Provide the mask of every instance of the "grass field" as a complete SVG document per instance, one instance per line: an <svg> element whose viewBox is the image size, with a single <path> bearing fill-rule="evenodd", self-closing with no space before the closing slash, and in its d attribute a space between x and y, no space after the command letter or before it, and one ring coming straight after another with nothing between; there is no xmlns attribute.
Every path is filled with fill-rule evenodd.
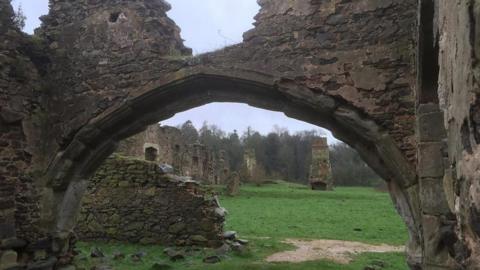
<svg viewBox="0 0 480 270"><path fill-rule="evenodd" d="M293 249L280 241L288 238L348 240L374 244L404 245L407 239L406 229L400 218L396 213L388 194L379 192L368 188L338 188L333 192L316 192L300 185L282 183L259 187L253 186L243 186L241 194L236 197L221 197L221 203L229 212L225 229L237 231L241 238L250 240L248 253L231 255L220 263L213 265L206 265L201 261L206 255L213 254L212 250L205 249L194 251L185 261L170 263L163 253L163 247L102 243L78 243L77 247L81 253L77 258L77 265L86 269L99 262L88 257L92 247L99 247L107 255L103 263L111 265L115 269L150 269L153 264L157 262L170 264L175 269L213 269L271 270L290 269L343 270L360 270L376 261L386 262L385 270L407 270L404 255L400 253L372 254L359 255L351 265L340 265L325 261L317 261L301 263L267 263L264 259L275 252ZM108 258L117 250L127 255L126 259L117 263ZM133 262L127 256L142 250L146 255L141 262Z"/></svg>

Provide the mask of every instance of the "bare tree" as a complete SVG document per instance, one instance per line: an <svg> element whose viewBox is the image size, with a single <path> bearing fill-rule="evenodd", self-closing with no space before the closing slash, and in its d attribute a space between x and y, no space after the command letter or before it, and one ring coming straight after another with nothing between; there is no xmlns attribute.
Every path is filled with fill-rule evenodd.
<svg viewBox="0 0 480 270"><path fill-rule="evenodd" d="M25 26L26 22L26 15L25 15L21 4L20 3L16 11L15 12L13 19L14 24L19 30L23 30Z"/></svg>

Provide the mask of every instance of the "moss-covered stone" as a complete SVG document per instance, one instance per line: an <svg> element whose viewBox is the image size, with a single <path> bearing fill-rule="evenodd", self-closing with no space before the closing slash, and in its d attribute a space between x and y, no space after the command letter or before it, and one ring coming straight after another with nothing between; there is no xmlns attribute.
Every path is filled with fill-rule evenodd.
<svg viewBox="0 0 480 270"><path fill-rule="evenodd" d="M190 239L190 241L184 241L183 244L194 244L208 246L209 243L218 243L221 239L224 217L215 216L215 210L218 206L214 198L207 196L199 196L204 193L200 185L185 185L181 179L173 176L167 176L157 171L157 167L148 162L117 156L112 156L98 169L89 186L86 194L83 199L83 204L76 230L81 239L92 240L102 240L106 238L135 243L173 245L177 239ZM162 178L162 186L157 182Z"/></svg>

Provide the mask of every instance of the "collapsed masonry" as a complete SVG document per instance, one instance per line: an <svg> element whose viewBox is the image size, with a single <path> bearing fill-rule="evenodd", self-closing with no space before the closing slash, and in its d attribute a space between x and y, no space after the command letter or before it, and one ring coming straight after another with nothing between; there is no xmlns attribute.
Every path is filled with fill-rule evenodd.
<svg viewBox="0 0 480 270"><path fill-rule="evenodd" d="M155 163L117 156L111 156L106 161L91 180L86 193L83 199L82 206L75 232L81 240L109 240L133 243L187 246L193 245L213 247L217 247L222 244L223 226L225 219L225 210L220 207L217 199L208 195L197 182L187 180L183 178L163 173Z"/></svg>
<svg viewBox="0 0 480 270"><path fill-rule="evenodd" d="M224 184L229 174L229 165L225 151L214 151L203 145L198 143L190 144L183 139L182 132L177 128L155 124L150 126L143 132L139 133L120 142L118 149L116 153L120 155L142 159L160 164L168 164L173 166L175 174L187 177L205 184Z"/></svg>

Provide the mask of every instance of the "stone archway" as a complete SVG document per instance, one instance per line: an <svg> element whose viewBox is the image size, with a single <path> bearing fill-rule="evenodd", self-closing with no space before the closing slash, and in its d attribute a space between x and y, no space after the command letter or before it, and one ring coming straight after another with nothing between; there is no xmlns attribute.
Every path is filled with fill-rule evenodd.
<svg viewBox="0 0 480 270"><path fill-rule="evenodd" d="M7 150L27 154L24 166L14 161L7 161L12 173L5 187L12 190L20 186L33 194L26 208L33 221L8 215L9 238L19 236L32 243L41 242L40 248L45 249L44 239L55 233L54 240L64 238L74 223L74 218L85 182L101 161L113 151L117 141L142 130L146 126L183 110L214 101L228 101L243 102L257 107L284 112L288 116L330 129L339 138L357 149L362 156L388 183L397 208L407 223L411 236L410 254L417 256L417 265L421 265L424 254L419 184L415 166L417 162L417 143L415 139L415 64L413 60L418 0L312 1L308 0L286 1L268 0L257 1L261 7L254 29L244 34L244 43L192 58L191 51L183 45L178 28L166 15L169 5L164 1L139 0L135 1L50 1L52 7L49 15L42 18L43 24L37 33L38 40L9 36L16 32L10 19L13 13L7 0L0 0L2 19L0 34L7 36L11 61L6 66L22 62L28 73L3 72L0 79L8 86L0 101L2 122L10 124L8 128L27 135L15 144L8 142ZM9 213L16 211L15 201L25 201L12 191L8 198ZM62 253L61 244L55 243L55 255ZM28 45L39 50L26 52ZM41 86L43 91L27 91ZM32 170L32 177L21 177Z"/></svg>
<svg viewBox="0 0 480 270"><path fill-rule="evenodd" d="M416 177L409 163L404 157L387 131L383 129L357 109L329 96L320 96L310 99L300 99L294 95L301 85L280 83L267 76L249 76L248 72L236 77L216 74L198 73L181 78L140 93L135 97L117 106L111 108L91 121L80 130L64 151L59 152L56 159L49 168L46 178L57 199L57 206L53 220L45 221L50 224L53 235L67 236L75 225L75 219L87 181L104 160L114 151L118 141L143 130L147 126L171 116L176 113L212 102L240 102L266 109L283 112L290 117L330 129L336 136L356 149L370 166L388 182L392 197L400 214L408 226L412 243L416 244L420 241L418 217L415 199L408 189L415 184Z"/></svg>

